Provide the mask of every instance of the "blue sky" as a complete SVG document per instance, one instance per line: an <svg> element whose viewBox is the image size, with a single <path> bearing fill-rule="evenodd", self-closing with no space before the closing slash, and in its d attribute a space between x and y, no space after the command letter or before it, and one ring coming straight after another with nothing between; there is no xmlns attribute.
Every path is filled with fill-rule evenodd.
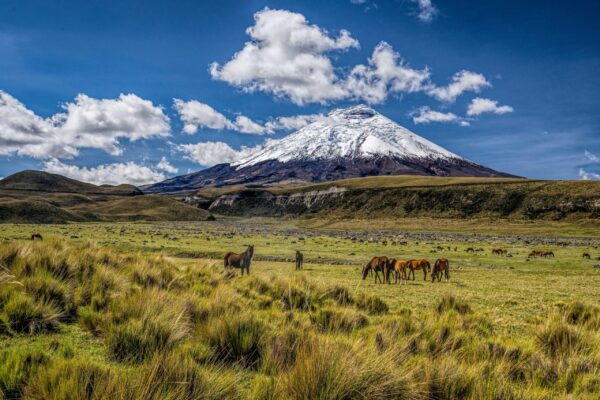
<svg viewBox="0 0 600 400"><path fill-rule="evenodd" d="M124 180L138 184L201 169L216 162L227 162L270 139L281 137L332 109L365 102L402 125L464 157L495 169L533 178L560 179L600 179L600 3L593 1L568 2L444 1L440 0L238 1L20 1L3 0L0 7L0 178L23 169L45 169L101 184ZM281 119L300 115L304 118Z"/></svg>

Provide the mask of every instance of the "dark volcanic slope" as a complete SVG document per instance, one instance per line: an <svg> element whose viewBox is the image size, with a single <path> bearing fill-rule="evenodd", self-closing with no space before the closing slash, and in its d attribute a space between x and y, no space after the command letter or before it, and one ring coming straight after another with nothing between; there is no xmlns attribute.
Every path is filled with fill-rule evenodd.
<svg viewBox="0 0 600 400"><path fill-rule="evenodd" d="M397 157L372 157L370 158L342 159L315 161L292 161L284 163L274 160L269 160L238 169L230 164L222 164L194 173L172 178L156 184L143 188L145 193L163 193L193 190L208 186L220 186L242 184L263 184L294 180L299 180L309 182L323 182L342 179L384 175L410 175L471 177L514 177L511 175L503 173L460 159L404 159Z"/></svg>

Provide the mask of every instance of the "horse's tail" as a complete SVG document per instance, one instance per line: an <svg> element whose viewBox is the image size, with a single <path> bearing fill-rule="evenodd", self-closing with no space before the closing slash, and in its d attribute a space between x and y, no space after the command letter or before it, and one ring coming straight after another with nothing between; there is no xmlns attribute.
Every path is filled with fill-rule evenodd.
<svg viewBox="0 0 600 400"><path fill-rule="evenodd" d="M428 262L430 261L424 260L425 265L428 271L430 272L431 270L431 264Z"/></svg>
<svg viewBox="0 0 600 400"><path fill-rule="evenodd" d="M224 268L227 268L229 265L229 260L228 260L230 253L227 253L224 257Z"/></svg>

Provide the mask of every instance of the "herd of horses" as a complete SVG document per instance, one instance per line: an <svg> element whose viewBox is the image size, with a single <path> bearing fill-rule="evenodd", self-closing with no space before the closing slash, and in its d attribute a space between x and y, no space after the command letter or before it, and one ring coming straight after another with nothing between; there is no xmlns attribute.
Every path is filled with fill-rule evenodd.
<svg viewBox="0 0 600 400"><path fill-rule="evenodd" d="M396 283L403 280L408 281L412 275L412 280L415 280L415 270L423 270L423 279L427 280L427 273L430 272L432 281L438 280L438 282L444 278L449 281L449 261L445 258L441 258L437 259L432 268L428 260L424 259L419 259L403 260L392 258L385 256L375 256L368 263L363 266L362 271L362 279L365 280L369 274L374 275L374 282L385 283L390 284L392 272ZM380 272L383 277L383 281L379 274Z"/></svg>

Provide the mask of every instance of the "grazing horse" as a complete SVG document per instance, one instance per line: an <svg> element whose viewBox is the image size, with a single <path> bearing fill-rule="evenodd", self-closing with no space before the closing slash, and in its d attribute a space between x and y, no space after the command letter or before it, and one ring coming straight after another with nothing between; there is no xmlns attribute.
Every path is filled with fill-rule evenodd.
<svg viewBox="0 0 600 400"><path fill-rule="evenodd" d="M439 283L441 281L442 277L442 272L447 282L449 279L449 263L448 259L444 258L439 258L441 259L437 259L434 265L432 272L432 283L436 281L435 280L437 277Z"/></svg>
<svg viewBox="0 0 600 400"><path fill-rule="evenodd" d="M427 272L432 270L429 262L425 259L418 259L414 260L410 260L406 262L406 268L408 271L407 279L409 279L412 272L413 281L415 279L415 270L422 269L424 274L424 280L428 279L427 278Z"/></svg>
<svg viewBox="0 0 600 400"><path fill-rule="evenodd" d="M295 257L296 269L297 270L302 270L303 268L303 254L299 251L297 249Z"/></svg>
<svg viewBox="0 0 600 400"><path fill-rule="evenodd" d="M492 249L492 254L503 255L505 255L509 252L505 249L497 248L499 249Z"/></svg>
<svg viewBox="0 0 600 400"><path fill-rule="evenodd" d="M43 239L42 235L38 233L35 233L31 235L31 239L32 241L37 239L38 240L43 240Z"/></svg>
<svg viewBox="0 0 600 400"><path fill-rule="evenodd" d="M374 283L381 282L379 283L389 283L389 274L388 269L389 261L388 257L384 256L377 257L377 256L371 259L368 263L363 266L362 273L362 279L365 280L369 272L375 272ZM382 272L384 278L383 282L379 276L379 272Z"/></svg>
<svg viewBox="0 0 600 400"><path fill-rule="evenodd" d="M390 263L389 274L393 270L395 274L395 283L398 283L398 280L405 280L407 279L406 274L406 262L407 261L403 260L392 259Z"/></svg>
<svg viewBox="0 0 600 400"><path fill-rule="evenodd" d="M241 275L243 275L245 269L248 276L254 250L254 246L250 244L243 253L239 254L231 252L227 253L224 258L224 266L226 270L232 268L241 268Z"/></svg>
<svg viewBox="0 0 600 400"><path fill-rule="evenodd" d="M543 252L542 256L545 257L555 257L554 253L551 251L545 251L547 252Z"/></svg>
<svg viewBox="0 0 600 400"><path fill-rule="evenodd" d="M586 259L591 259L591 257L589 253L583 253L583 258Z"/></svg>

